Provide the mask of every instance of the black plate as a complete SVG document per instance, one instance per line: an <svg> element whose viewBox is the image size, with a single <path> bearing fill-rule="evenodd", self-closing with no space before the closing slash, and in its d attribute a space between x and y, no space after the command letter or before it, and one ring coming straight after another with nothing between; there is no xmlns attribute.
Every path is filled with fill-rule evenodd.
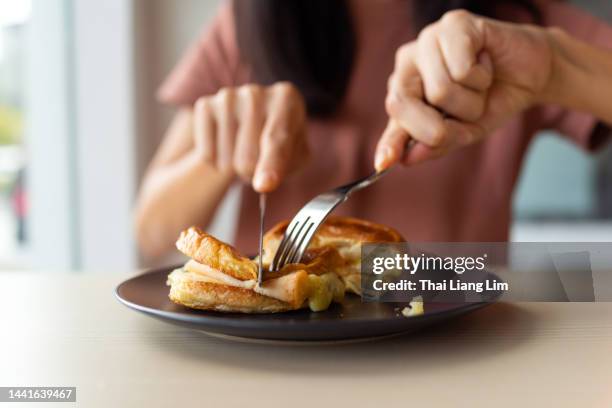
<svg viewBox="0 0 612 408"><path fill-rule="evenodd" d="M116 288L116 295L120 302L131 308L167 322L203 331L213 335L230 336L250 339L296 341L332 341L370 338L412 332L486 306L491 302L469 303L426 303L424 315L405 318L399 311L406 305L394 303L362 303L360 297L348 294L342 304L333 304L328 310L321 312L312 312L304 310L274 314L243 314L193 310L173 303L168 298L169 288L166 284L166 277L174 268L165 268L151 271L125 281Z"/></svg>

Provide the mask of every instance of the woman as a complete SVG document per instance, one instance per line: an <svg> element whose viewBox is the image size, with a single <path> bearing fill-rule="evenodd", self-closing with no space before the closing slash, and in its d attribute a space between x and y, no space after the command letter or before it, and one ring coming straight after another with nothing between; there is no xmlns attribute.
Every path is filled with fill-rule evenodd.
<svg viewBox="0 0 612 408"><path fill-rule="evenodd" d="M326 1L253 0L224 5L210 28L184 57L159 91L161 101L181 106L146 174L137 205L137 236L143 252L157 257L170 249L178 231L192 224L207 225L229 186L238 179L245 181L236 244L245 253L255 252L258 229L257 192L268 192L268 215L271 222L289 218L314 195L369 173L374 165L379 170L401 162L408 167L395 170L378 183L354 196L336 211L391 225L412 241L507 241L511 214L511 198L525 152L535 132L545 128L555 128L585 148L594 149L607 137L603 123L612 123L612 106L606 100L612 92L612 54L601 47L612 44L612 28L563 2L522 0L487 2L464 1L368 0ZM406 142L412 138L418 143L405 152ZM472 11L447 12L460 6ZM515 22L508 24L481 14Z"/></svg>

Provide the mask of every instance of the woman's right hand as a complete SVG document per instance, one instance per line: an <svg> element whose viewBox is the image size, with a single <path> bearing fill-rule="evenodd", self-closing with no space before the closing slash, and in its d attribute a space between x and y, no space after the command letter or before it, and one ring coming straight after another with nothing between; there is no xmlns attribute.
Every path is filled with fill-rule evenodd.
<svg viewBox="0 0 612 408"><path fill-rule="evenodd" d="M288 82L279 82L270 86L262 86L250 84L234 88L223 88L216 95L201 97L195 102L193 113L193 129L195 149L202 160L224 172L231 171L246 181L252 183L254 189L259 192L270 192L277 188L285 176L304 164L309 155L306 137L306 110L304 100L298 89Z"/></svg>

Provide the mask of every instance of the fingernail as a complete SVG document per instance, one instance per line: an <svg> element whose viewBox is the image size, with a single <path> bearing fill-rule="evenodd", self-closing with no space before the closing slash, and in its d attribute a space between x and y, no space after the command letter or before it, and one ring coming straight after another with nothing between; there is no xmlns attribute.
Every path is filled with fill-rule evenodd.
<svg viewBox="0 0 612 408"><path fill-rule="evenodd" d="M384 146L384 147L380 149L376 155L375 160L375 168L379 171L383 170L387 164L391 159L392 155L392 151L390 147L388 146Z"/></svg>
<svg viewBox="0 0 612 408"><path fill-rule="evenodd" d="M270 171L265 170L257 173L253 180L253 187L256 191L263 192L267 192L274 187L277 180L275 173Z"/></svg>

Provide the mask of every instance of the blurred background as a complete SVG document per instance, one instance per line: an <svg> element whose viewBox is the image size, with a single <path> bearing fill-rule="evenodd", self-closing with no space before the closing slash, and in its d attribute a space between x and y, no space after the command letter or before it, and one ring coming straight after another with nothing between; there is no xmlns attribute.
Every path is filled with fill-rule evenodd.
<svg viewBox="0 0 612 408"><path fill-rule="evenodd" d="M154 91L185 49L205 26L218 8L220 0L0 0L0 270L31 269L60 270L130 270L143 266L132 233L132 206L140 178L173 113L155 102ZM612 241L612 145L593 156L584 153L562 138L544 131L531 148L514 201L515 221L511 239L519 241ZM210 230L223 239L232 241L239 199L238 189L229 192ZM576 4L612 22L612 6L609 1L575 0Z"/></svg>

